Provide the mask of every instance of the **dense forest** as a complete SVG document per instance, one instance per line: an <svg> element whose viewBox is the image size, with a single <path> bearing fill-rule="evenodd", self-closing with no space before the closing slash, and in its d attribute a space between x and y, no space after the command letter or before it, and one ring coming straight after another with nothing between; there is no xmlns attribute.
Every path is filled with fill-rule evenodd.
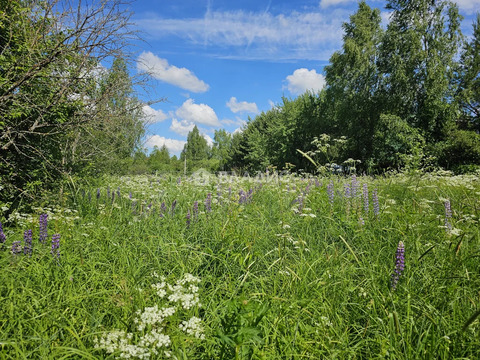
<svg viewBox="0 0 480 360"><path fill-rule="evenodd" d="M249 120L243 131L231 134L222 129L215 131L213 147L209 147L196 126L190 133L180 157L170 157L167 147L157 148L147 154L142 147L145 125L141 109L144 104L135 96L136 80L128 72L129 58L124 51L135 34L129 26L129 14L121 9L119 1L104 1L99 8L65 8L57 1L0 0L0 157L1 202L14 203L62 183L74 183L77 179L107 173L187 171L203 168L213 171L223 170L260 171L271 168L313 172L353 168L366 173L381 173L388 169L423 169L444 168L460 173L477 170L480 162L480 14L475 20L472 37L465 37L461 31L462 18L456 5L448 1L390 0L385 7L391 13L387 28L382 27L380 11L360 2L357 10L343 26L343 47L333 54L324 70L327 85L318 93L307 92L296 98L286 98L271 109Z"/></svg>

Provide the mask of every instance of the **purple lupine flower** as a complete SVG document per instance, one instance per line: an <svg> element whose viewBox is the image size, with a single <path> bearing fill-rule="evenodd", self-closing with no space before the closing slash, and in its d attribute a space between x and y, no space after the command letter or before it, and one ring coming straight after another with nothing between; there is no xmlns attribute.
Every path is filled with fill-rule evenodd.
<svg viewBox="0 0 480 360"><path fill-rule="evenodd" d="M186 220L186 224L187 228L190 226L191 218L190 210L187 211Z"/></svg>
<svg viewBox="0 0 480 360"><path fill-rule="evenodd" d="M197 219L198 218L199 210L198 205L198 201L195 201L193 205L193 215L194 219Z"/></svg>
<svg viewBox="0 0 480 360"><path fill-rule="evenodd" d="M100 189L98 187L97 189L97 196L96 194L97 199L99 199L101 195Z"/></svg>
<svg viewBox="0 0 480 360"><path fill-rule="evenodd" d="M369 210L369 195L368 186L365 182L363 185L363 202L365 214L369 215L368 214Z"/></svg>
<svg viewBox="0 0 480 360"><path fill-rule="evenodd" d="M332 180L327 186L327 192L330 204L331 204L332 207L334 203L334 185Z"/></svg>
<svg viewBox="0 0 480 360"><path fill-rule="evenodd" d="M352 175L351 186L352 198L354 198L355 199L357 195L358 183L357 179L355 174Z"/></svg>
<svg viewBox="0 0 480 360"><path fill-rule="evenodd" d="M175 199L172 203L171 208L171 213L173 217L175 213L176 203L177 205L177 200Z"/></svg>
<svg viewBox="0 0 480 360"><path fill-rule="evenodd" d="M447 200L444 202L445 214L445 227L447 232L449 232L452 228L452 226L450 220L452 216L451 205L449 200Z"/></svg>
<svg viewBox="0 0 480 360"><path fill-rule="evenodd" d="M115 193L116 192L112 191L112 204L114 202L115 198Z"/></svg>
<svg viewBox="0 0 480 360"><path fill-rule="evenodd" d="M12 244L12 246L11 251L13 255L19 254L21 251L21 241L14 241Z"/></svg>
<svg viewBox="0 0 480 360"><path fill-rule="evenodd" d="M177 184L181 184L181 178L180 176L177 180Z"/></svg>
<svg viewBox="0 0 480 360"><path fill-rule="evenodd" d="M129 199L132 199L132 193L130 190L129 195Z"/></svg>
<svg viewBox="0 0 480 360"><path fill-rule="evenodd" d="M48 237L48 214L42 214L40 215L39 224L39 235L38 240L43 244L44 244Z"/></svg>
<svg viewBox="0 0 480 360"><path fill-rule="evenodd" d="M212 196L210 192L209 194L208 192L207 197L205 201L205 207L207 212L211 212L212 211L211 206Z"/></svg>
<svg viewBox="0 0 480 360"><path fill-rule="evenodd" d="M249 189L248 193L246 194L246 198L249 203L252 199L253 193L253 189Z"/></svg>
<svg viewBox="0 0 480 360"><path fill-rule="evenodd" d="M4 249L5 244L6 240L6 237L3 231L2 223L0 221L0 239L1 249Z"/></svg>
<svg viewBox="0 0 480 360"><path fill-rule="evenodd" d="M373 190L372 197L373 205L373 209L375 217L378 217L380 212L378 196L378 191L376 188Z"/></svg>
<svg viewBox="0 0 480 360"><path fill-rule="evenodd" d="M57 234L52 235L51 249L51 253L54 258L56 257L58 259L60 256L60 252L59 248L60 242L60 234L57 233Z"/></svg>
<svg viewBox="0 0 480 360"><path fill-rule="evenodd" d="M315 185L316 187L320 187L321 185L318 179L316 177L315 180Z"/></svg>
<svg viewBox="0 0 480 360"><path fill-rule="evenodd" d="M302 213L304 205L304 200L303 196L300 195L298 198L298 202L299 204L298 209L299 213Z"/></svg>
<svg viewBox="0 0 480 360"><path fill-rule="evenodd" d="M351 187L349 183L345 183L344 186L344 198L349 199L351 196Z"/></svg>
<svg viewBox="0 0 480 360"><path fill-rule="evenodd" d="M164 217L165 212L166 214L167 208L165 202L162 202L160 210L160 217Z"/></svg>
<svg viewBox="0 0 480 360"><path fill-rule="evenodd" d="M32 252L32 230L30 229L24 232L24 244L25 242L24 248L23 250L25 255L31 254Z"/></svg>
<svg viewBox="0 0 480 360"><path fill-rule="evenodd" d="M244 204L246 201L246 193L242 190L240 190L239 195L239 204Z"/></svg>
<svg viewBox="0 0 480 360"><path fill-rule="evenodd" d="M400 241L397 248L396 255L396 263L391 282L392 290L395 290L398 282L403 273L405 265L405 256L404 258L405 252L404 245L402 241Z"/></svg>
<svg viewBox="0 0 480 360"><path fill-rule="evenodd" d="M364 226L365 224L365 222L361 214L359 214L359 224L360 226Z"/></svg>

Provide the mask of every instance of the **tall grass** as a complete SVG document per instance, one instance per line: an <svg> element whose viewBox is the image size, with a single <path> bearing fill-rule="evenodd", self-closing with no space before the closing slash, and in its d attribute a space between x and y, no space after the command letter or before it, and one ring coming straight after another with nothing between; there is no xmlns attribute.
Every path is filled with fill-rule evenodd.
<svg viewBox="0 0 480 360"><path fill-rule="evenodd" d="M287 177L254 179L234 178L179 178L168 176L106 178L97 199L97 189L80 189L59 199L52 196L51 208L38 208L35 214L13 216L10 222L3 224L6 241L0 256L0 359L116 358L121 352L108 353L94 344L115 329L131 333L135 340L141 338L134 319L147 307L166 306L168 301L157 296L152 286L160 275L171 285L189 273L201 279L198 292L202 306L185 309L179 306L176 314L163 323L163 330L171 339L171 345L149 358L208 359L381 359L475 359L480 357L480 322L474 315L480 307L480 231L478 226L480 185L477 177L415 176L396 175L384 178L309 178ZM24 231L33 230L32 254L11 254L12 242L23 241ZM193 316L201 319L204 339L180 330L179 325ZM400 241L405 245L405 268L392 288L397 248ZM39 242L39 215L48 213L48 240ZM60 234L59 257L51 253L52 234ZM445 201L450 203L451 215L445 213ZM208 207L207 194L211 194L211 212Z"/></svg>

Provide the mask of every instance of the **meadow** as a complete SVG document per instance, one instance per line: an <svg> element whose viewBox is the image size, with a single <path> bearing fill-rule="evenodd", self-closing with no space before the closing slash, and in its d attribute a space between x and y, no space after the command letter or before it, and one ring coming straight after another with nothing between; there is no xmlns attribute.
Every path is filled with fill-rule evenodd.
<svg viewBox="0 0 480 360"><path fill-rule="evenodd" d="M29 214L13 213L0 230L0 359L350 359L480 359L480 233L478 221L480 206L480 183L477 175L426 174L395 174L380 177L356 176L304 177L271 173L254 177L210 175L199 171L191 176L158 175L103 178L102 183L49 195Z"/></svg>

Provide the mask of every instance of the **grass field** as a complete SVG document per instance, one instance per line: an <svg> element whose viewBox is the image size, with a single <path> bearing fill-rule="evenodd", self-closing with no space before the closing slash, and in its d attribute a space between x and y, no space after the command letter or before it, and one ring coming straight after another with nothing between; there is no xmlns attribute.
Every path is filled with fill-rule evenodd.
<svg viewBox="0 0 480 360"><path fill-rule="evenodd" d="M0 284L0 359L101 359L105 358L194 359L480 359L480 322L476 315L480 308L480 183L477 176L421 175L395 175L377 178L359 177L305 178L264 174L258 177L214 176L198 173L191 177L166 176L107 177L101 186L55 194L31 214L13 214L9 222L3 221Z"/></svg>

